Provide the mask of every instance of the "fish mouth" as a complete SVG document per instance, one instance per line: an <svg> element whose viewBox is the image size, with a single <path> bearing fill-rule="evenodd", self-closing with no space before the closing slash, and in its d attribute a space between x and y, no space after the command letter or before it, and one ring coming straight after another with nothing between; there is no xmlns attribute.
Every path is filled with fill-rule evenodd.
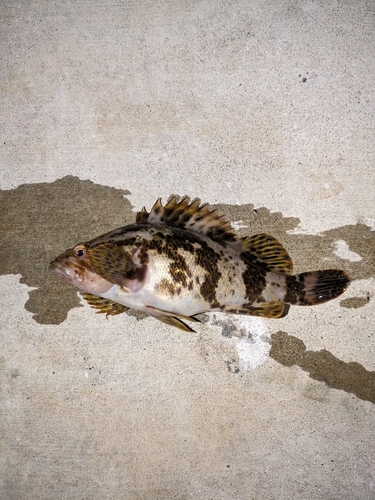
<svg viewBox="0 0 375 500"><path fill-rule="evenodd" d="M60 257L50 263L49 267L49 271L56 276L69 284L74 286L89 293L95 294L104 293L113 287L113 283L109 282L100 276L93 272L82 263L77 263L75 258L71 256L67 257L60 260Z"/></svg>
<svg viewBox="0 0 375 500"><path fill-rule="evenodd" d="M49 267L49 271L61 279L73 285L77 286L84 281L84 268L79 268L76 266L66 263L64 264L60 262L55 260L50 263Z"/></svg>

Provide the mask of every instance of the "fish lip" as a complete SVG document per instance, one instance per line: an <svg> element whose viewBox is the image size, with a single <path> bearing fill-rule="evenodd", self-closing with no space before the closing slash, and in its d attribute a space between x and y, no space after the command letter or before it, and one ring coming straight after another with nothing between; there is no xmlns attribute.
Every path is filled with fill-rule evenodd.
<svg viewBox="0 0 375 500"><path fill-rule="evenodd" d="M62 263L58 258L49 264L49 271L58 278L65 282L89 293L98 295L100 293L104 293L114 286L113 283L105 281L104 279L92 272L84 266L82 266L74 262L72 258L65 258Z"/></svg>
<svg viewBox="0 0 375 500"><path fill-rule="evenodd" d="M64 272L63 267L60 262L56 261L53 261L49 263L49 268L48 268L51 273L54 274L58 275Z"/></svg>
<svg viewBox="0 0 375 500"><path fill-rule="evenodd" d="M67 264L63 264L58 261L52 261L49 266L49 271L53 274L65 281L72 282L83 282L83 277L78 271Z"/></svg>

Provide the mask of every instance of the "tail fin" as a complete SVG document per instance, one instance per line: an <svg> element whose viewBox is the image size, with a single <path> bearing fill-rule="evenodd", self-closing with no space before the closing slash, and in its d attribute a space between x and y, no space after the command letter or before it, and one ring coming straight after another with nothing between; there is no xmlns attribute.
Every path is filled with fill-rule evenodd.
<svg viewBox="0 0 375 500"><path fill-rule="evenodd" d="M344 271L332 269L319 271L308 272L286 277L287 288L287 292L283 301L288 304L301 305L312 305L324 303L341 295L347 288L350 282L350 278Z"/></svg>

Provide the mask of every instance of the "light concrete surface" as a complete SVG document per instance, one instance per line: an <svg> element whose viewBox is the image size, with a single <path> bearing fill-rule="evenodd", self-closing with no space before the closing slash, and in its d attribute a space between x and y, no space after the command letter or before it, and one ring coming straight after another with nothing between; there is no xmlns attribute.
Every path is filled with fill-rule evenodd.
<svg viewBox="0 0 375 500"><path fill-rule="evenodd" d="M2 1L0 31L1 48L0 273L1 410L0 497L4 499L121 499L128 500L375 499L375 152L374 141L375 119L375 4L370 1L182 1L39 1ZM242 235L266 231L277 237L292 255L296 272L332 267L344 268L354 279L345 296L316 308L294 308L281 321L217 314L205 315L192 335L136 314L123 314L107 320L82 303L76 290L48 275L48 262L68 247L134 220L136 211L172 194L188 195L211 203L227 214Z"/></svg>

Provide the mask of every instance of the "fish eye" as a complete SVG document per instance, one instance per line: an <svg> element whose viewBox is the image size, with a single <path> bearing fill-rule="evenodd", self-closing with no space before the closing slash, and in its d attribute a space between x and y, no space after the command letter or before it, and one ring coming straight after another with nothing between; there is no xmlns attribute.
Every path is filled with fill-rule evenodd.
<svg viewBox="0 0 375 500"><path fill-rule="evenodd" d="M81 246L80 246L75 249L75 255L78 257L83 257L85 254L85 249Z"/></svg>

